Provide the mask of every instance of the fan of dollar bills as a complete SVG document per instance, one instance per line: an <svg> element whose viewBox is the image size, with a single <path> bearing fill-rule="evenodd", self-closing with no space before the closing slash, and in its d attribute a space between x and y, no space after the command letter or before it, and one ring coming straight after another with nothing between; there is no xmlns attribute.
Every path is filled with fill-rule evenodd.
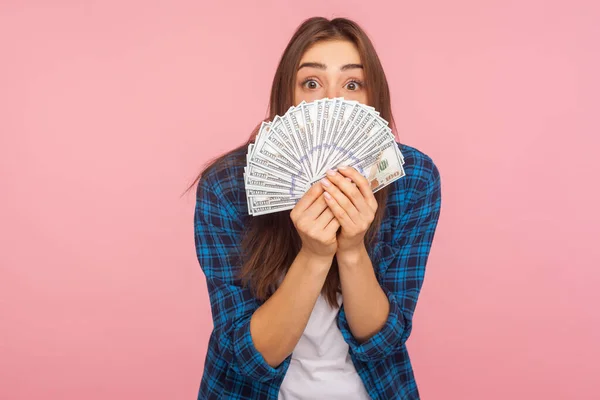
<svg viewBox="0 0 600 400"><path fill-rule="evenodd" d="M355 101L350 101L340 97L332 99L327 98L307 103L303 101L298 106L292 107L282 116L277 116L271 121L262 123L254 143L249 144L244 177L249 214L255 216L291 209L311 186L326 176L327 169L336 169L341 165L354 167L370 182L373 193L406 175L403 168L404 160L387 121L382 118L374 108Z"/></svg>

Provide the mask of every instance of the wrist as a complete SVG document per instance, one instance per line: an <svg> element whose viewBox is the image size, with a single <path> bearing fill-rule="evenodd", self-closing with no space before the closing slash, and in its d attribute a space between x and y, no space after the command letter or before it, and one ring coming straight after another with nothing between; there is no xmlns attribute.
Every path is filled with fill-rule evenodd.
<svg viewBox="0 0 600 400"><path fill-rule="evenodd" d="M315 253L304 247L299 250L298 257L299 258L308 264L309 266L317 268L326 268L328 269L331 265L333 260L334 254L326 255Z"/></svg>
<svg viewBox="0 0 600 400"><path fill-rule="evenodd" d="M360 264L365 255L368 257L366 247L363 242L361 245L355 246L345 249L338 249L336 256L337 261L340 266L350 266Z"/></svg>

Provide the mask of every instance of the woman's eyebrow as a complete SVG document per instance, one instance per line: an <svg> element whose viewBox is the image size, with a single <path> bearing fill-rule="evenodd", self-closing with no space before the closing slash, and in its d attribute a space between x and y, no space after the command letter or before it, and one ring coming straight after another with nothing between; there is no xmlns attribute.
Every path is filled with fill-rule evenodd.
<svg viewBox="0 0 600 400"><path fill-rule="evenodd" d="M363 69L363 65L361 64L346 64L339 69L342 71L344 71L350 69L356 69L358 68Z"/></svg>
<svg viewBox="0 0 600 400"><path fill-rule="evenodd" d="M308 67L320 69L325 70L328 68L325 64L314 62L306 62L301 64L298 68L298 70L299 70L304 67ZM360 64L345 64L339 69L342 71L359 68L362 69L364 65Z"/></svg>

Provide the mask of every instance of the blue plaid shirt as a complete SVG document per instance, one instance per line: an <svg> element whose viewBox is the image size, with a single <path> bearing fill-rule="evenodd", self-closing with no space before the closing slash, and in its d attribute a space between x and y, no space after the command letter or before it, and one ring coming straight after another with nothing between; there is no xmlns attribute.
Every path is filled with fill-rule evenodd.
<svg viewBox="0 0 600 400"><path fill-rule="evenodd" d="M349 348L351 359L368 392L373 399L419 399L419 394L405 343L411 332L413 315L424 277L426 264L438 221L441 203L441 187L439 171L430 157L410 146L398 144L405 159L406 176L392 183L378 240L369 252L379 283L389 299L390 307L388 318L382 329L367 341L360 343L351 334L343 304L338 312L337 324ZM203 176L198 186L194 220L197 258L206 277L214 326L208 345L198 399L277 399L280 386L290 364L291 354L276 369L268 364L254 346L250 332L250 317L262 303L252 296L249 289L243 288L236 275L241 266L240 244L248 216L243 177L243 165L236 165L230 157L226 162L226 168L220 172L210 171Z"/></svg>

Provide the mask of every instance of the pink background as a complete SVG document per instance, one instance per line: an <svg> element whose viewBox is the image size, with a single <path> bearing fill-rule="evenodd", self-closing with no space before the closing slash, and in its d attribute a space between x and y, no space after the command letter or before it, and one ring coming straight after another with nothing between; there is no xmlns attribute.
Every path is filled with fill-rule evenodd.
<svg viewBox="0 0 600 400"><path fill-rule="evenodd" d="M443 207L409 346L422 399L599 399L600 282L599 139L600 8L596 1L328 1L267 2L113 1L3 1L0 7L0 269L0 399L196 399L212 322L205 282L196 259L193 238L193 193L179 197L206 161L242 142L265 114L270 86L278 59L296 26L308 16L347 16L362 24L375 43L391 85L393 106L401 140L433 157L442 174Z"/></svg>

